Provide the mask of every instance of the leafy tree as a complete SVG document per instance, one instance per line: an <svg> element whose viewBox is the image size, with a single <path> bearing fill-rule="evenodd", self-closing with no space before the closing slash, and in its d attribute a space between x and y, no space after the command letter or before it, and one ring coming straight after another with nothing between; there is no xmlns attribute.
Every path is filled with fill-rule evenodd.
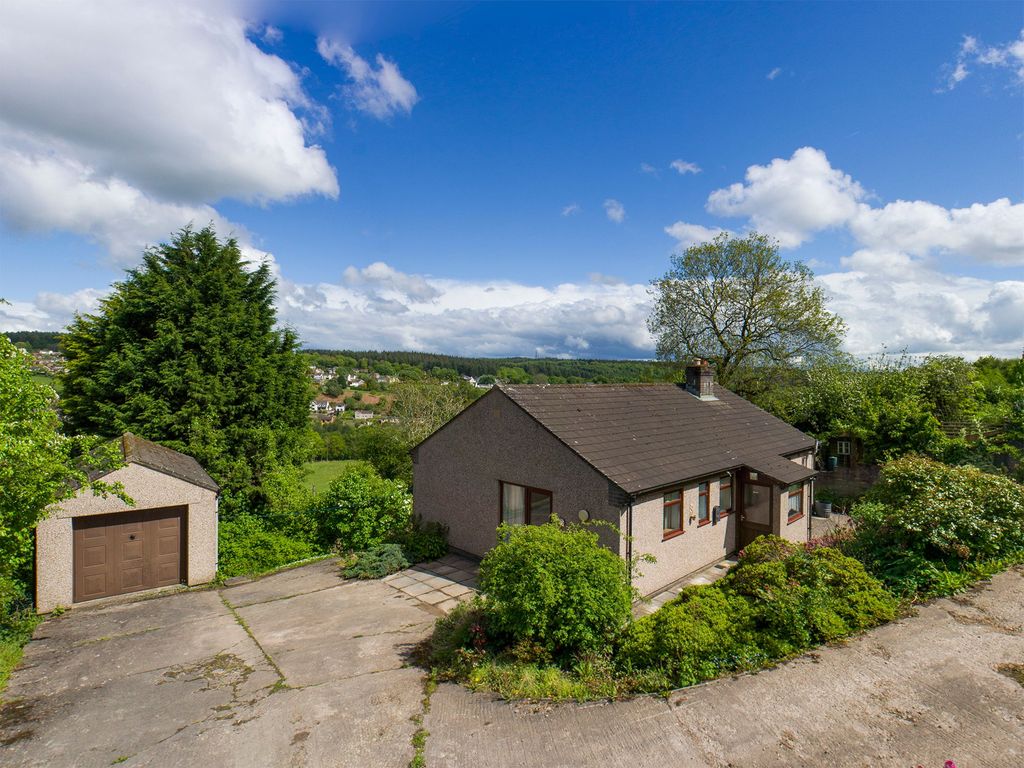
<svg viewBox="0 0 1024 768"><path fill-rule="evenodd" d="M325 383L323 387L323 390L326 395L333 397L337 397L343 394L347 387L346 386L345 382L338 378L334 378Z"/></svg>
<svg viewBox="0 0 1024 768"><path fill-rule="evenodd" d="M504 383L513 384L529 384L531 381L531 376L521 367L502 366L496 371L496 378Z"/></svg>
<svg viewBox="0 0 1024 768"><path fill-rule="evenodd" d="M12 577L24 577L32 559L32 531L44 515L47 507L71 497L77 487L90 485L79 458L91 451L90 464L112 469L118 464L114 450L102 450L95 441L85 437L69 438L62 435L55 407L57 396L51 388L33 381L26 355L16 349L5 336L0 335L0 580ZM97 482L91 484L95 493L120 492L117 487Z"/></svg>
<svg viewBox="0 0 1024 768"><path fill-rule="evenodd" d="M266 502L261 490L263 479L281 465L300 464L311 450L308 404L312 394L294 332L275 329L274 282L266 263L252 269L244 261L235 240L219 241L211 226L198 231L182 230L168 243L146 251L141 267L129 271L95 315L77 315L63 342L69 360L62 406L72 430L112 436L128 430L195 456L224 488L227 511L241 503L259 506Z"/></svg>
<svg viewBox="0 0 1024 768"><path fill-rule="evenodd" d="M379 474L388 479L400 480L410 486L412 482L412 464L409 452L410 445L406 436L394 426L386 424L374 424L361 427L355 431L353 439L354 447L354 458L362 459L372 465Z"/></svg>
<svg viewBox="0 0 1024 768"><path fill-rule="evenodd" d="M657 357L680 365L697 356L714 361L721 383L746 394L758 390L754 368L790 365L799 360L835 354L847 328L841 318L827 310L824 291L814 285L811 269L799 262L786 262L779 256L777 243L756 232L744 238L735 238L723 233L712 241L691 247L671 258L671 269L661 278L652 282L655 306L648 320L649 329L657 338Z"/></svg>
<svg viewBox="0 0 1024 768"><path fill-rule="evenodd" d="M483 391L457 379L447 385L431 382L402 382L391 389L396 396L390 413L399 419L398 426L409 448L418 443L455 416L482 394Z"/></svg>

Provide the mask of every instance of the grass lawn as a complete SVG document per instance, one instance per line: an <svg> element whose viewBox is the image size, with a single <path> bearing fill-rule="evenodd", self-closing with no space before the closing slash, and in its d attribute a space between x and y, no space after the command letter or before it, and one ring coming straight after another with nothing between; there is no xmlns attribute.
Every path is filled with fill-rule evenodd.
<svg viewBox="0 0 1024 768"><path fill-rule="evenodd" d="M304 467L310 472L304 479L305 485L315 492L321 492L348 467L361 463L359 460L333 460L329 461L315 461L307 462Z"/></svg>

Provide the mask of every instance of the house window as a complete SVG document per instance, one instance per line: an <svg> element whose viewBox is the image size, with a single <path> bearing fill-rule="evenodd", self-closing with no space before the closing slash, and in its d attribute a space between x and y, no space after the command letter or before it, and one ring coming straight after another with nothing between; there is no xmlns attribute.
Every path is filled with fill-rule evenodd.
<svg viewBox="0 0 1024 768"><path fill-rule="evenodd" d="M710 522L709 491L709 483L704 482L699 484L698 489L698 526L704 525Z"/></svg>
<svg viewBox="0 0 1024 768"><path fill-rule="evenodd" d="M791 523L803 517L803 487L802 483L797 483L789 486L788 491L788 522Z"/></svg>
<svg viewBox="0 0 1024 768"><path fill-rule="evenodd" d="M548 491L509 483L501 482L501 498L500 521L513 525L531 524L536 521L538 525L547 522L552 512L552 493Z"/></svg>
<svg viewBox="0 0 1024 768"><path fill-rule="evenodd" d="M836 452L837 456L847 456L851 455L851 441L847 439L839 439L836 443Z"/></svg>
<svg viewBox="0 0 1024 768"><path fill-rule="evenodd" d="M670 538L679 534L683 533L682 512L682 493L679 489L675 491L669 492L664 495L663 518L663 539Z"/></svg>
<svg viewBox="0 0 1024 768"><path fill-rule="evenodd" d="M723 516L727 515L733 509L733 495L731 478L730 474L720 477L719 486L719 500L718 505L720 509L719 514Z"/></svg>

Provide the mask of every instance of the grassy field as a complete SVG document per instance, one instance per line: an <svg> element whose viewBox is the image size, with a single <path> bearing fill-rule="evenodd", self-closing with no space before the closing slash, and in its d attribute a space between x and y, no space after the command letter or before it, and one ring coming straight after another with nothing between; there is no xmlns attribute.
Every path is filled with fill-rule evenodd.
<svg viewBox="0 0 1024 768"><path fill-rule="evenodd" d="M34 382L44 384L54 388L59 394L61 390L60 382L55 377L42 373L34 373L30 375Z"/></svg>
<svg viewBox="0 0 1024 768"><path fill-rule="evenodd" d="M315 491L320 492L326 490L327 486L335 479L348 467L360 463L358 460L334 460L332 461L317 461L307 462L305 466L309 473L304 480L306 486Z"/></svg>

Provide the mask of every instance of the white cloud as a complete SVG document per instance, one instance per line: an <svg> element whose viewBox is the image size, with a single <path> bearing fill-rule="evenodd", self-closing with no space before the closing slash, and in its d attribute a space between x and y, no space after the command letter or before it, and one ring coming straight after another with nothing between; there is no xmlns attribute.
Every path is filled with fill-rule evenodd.
<svg viewBox="0 0 1024 768"><path fill-rule="evenodd" d="M653 166L645 162L640 162L640 172L646 174L656 176L658 175L658 170Z"/></svg>
<svg viewBox="0 0 1024 768"><path fill-rule="evenodd" d="M1024 205L1002 197L990 203L950 209L925 201L898 201L873 206L861 185L839 169L833 168L822 151L807 147L797 150L789 160L777 158L764 166L750 166L744 182L711 192L706 208L716 214L746 217L752 228L777 237L783 247L796 247L821 230L843 227L859 245L853 254L841 260L842 269L818 276L832 297L829 305L847 321L850 330L845 347L859 356L876 352L884 346L916 353L934 353L1019 355L1024 343L1024 281L951 275L945 262L950 258L1010 267L1024 266ZM679 221L664 230L684 247L710 239L723 230Z"/></svg>
<svg viewBox="0 0 1024 768"><path fill-rule="evenodd" d="M859 202L866 193L851 177L832 167L823 151L809 146L795 151L790 160L775 158L766 166L751 165L746 172L746 183L735 183L728 187L711 192L706 207L709 212L723 216L744 216L750 218L754 228L777 238L783 247L796 247L809 238L813 232L844 224L856 214Z"/></svg>
<svg viewBox="0 0 1024 768"><path fill-rule="evenodd" d="M569 217L577 214L581 212L582 210L581 206L576 203L572 203L562 208L561 215L564 217Z"/></svg>
<svg viewBox="0 0 1024 768"><path fill-rule="evenodd" d="M604 201L603 205L608 219L616 223L622 223L626 217L626 212L624 206L617 200L609 198Z"/></svg>
<svg viewBox="0 0 1024 768"><path fill-rule="evenodd" d="M142 247L189 223L225 222L210 205L226 197L263 204L310 194L337 196L338 182L322 148L307 143L307 135L322 128L326 113L306 96L297 73L281 58L264 53L246 37L247 22L230 14L228 6L190 3L72 3L57 12L44 4L14 0L0 4L0 27L6 31L0 51L0 71L18 72L20 76L0 78L0 216L8 225L25 230L62 229L91 238L110 249L116 260L136 259Z"/></svg>
<svg viewBox="0 0 1024 768"><path fill-rule="evenodd" d="M278 28L268 24L264 29L261 38L264 42L270 45L275 45L279 43L283 40L283 32Z"/></svg>
<svg viewBox="0 0 1024 768"><path fill-rule="evenodd" d="M869 204L863 187L844 172L831 166L824 152L809 146L796 150L789 160L777 158L764 166L753 165L746 171L746 183L737 183L710 193L706 210L722 216L747 216L754 229L776 237L784 248L796 247L824 229L844 227L864 246L874 250L894 250L920 256L951 253L1000 265L1024 265L1024 204L1001 198L987 204L976 203L966 208L950 209L925 201L896 201L876 208Z"/></svg>
<svg viewBox="0 0 1024 768"><path fill-rule="evenodd" d="M1024 86L1024 28L1018 38L1004 44L992 46L983 46L977 38L966 34L963 38L954 62L944 68L946 73L944 86L937 89L940 93L951 91L967 78L978 67L987 67L999 70L1008 70L1013 73L1014 83L1018 86Z"/></svg>
<svg viewBox="0 0 1024 768"><path fill-rule="evenodd" d="M680 159L676 159L670 163L670 167L675 170L681 175L692 174L697 174L701 173L701 169L697 164Z"/></svg>
<svg viewBox="0 0 1024 768"><path fill-rule="evenodd" d="M897 201L878 208L861 205L849 224L851 233L867 247L895 249L922 257L934 251L955 253L977 260L996 264L1024 266L1024 204L1013 204L1008 198L1000 198L988 204L974 204L967 208L949 209L924 201Z"/></svg>
<svg viewBox="0 0 1024 768"><path fill-rule="evenodd" d="M679 241L680 247L685 248L712 240L723 233L735 234L727 230L720 228L710 228L700 225L679 221L663 229L667 234Z"/></svg>
<svg viewBox="0 0 1024 768"><path fill-rule="evenodd" d="M956 354L974 357L986 354L1017 356L1024 345L1024 281L993 280L946 274L902 252L864 249L843 260L842 265L846 270L821 275L817 278L830 294L830 307L846 320L850 328L845 347L857 356L878 352L884 346L894 350L906 349L913 354Z"/></svg>
<svg viewBox="0 0 1024 768"><path fill-rule="evenodd" d="M60 330L70 323L76 312L93 312L98 309L100 301L110 290L83 289L70 294L61 294L49 292L38 293L33 302L13 301L8 304L0 303L0 330L7 331L38 330Z"/></svg>
<svg viewBox="0 0 1024 768"><path fill-rule="evenodd" d="M358 55L350 46L321 36L317 42L317 50L325 61L344 70L352 82L342 89L351 107L384 121L399 112L409 114L420 98L412 83L402 76L397 64L380 54L376 55L376 68Z"/></svg>
<svg viewBox="0 0 1024 768"><path fill-rule="evenodd" d="M297 284L281 280L278 302L281 319L299 332L306 346L438 351L470 355L529 355L576 356L585 351L590 356L653 357L653 344L644 324L651 305L646 286L608 279L546 287L507 281L471 281L405 274L383 263L363 268L348 267L341 283Z"/></svg>
<svg viewBox="0 0 1024 768"><path fill-rule="evenodd" d="M779 67L775 67L766 74L766 79L770 80L770 81L775 79L782 73L782 69Z"/></svg>

